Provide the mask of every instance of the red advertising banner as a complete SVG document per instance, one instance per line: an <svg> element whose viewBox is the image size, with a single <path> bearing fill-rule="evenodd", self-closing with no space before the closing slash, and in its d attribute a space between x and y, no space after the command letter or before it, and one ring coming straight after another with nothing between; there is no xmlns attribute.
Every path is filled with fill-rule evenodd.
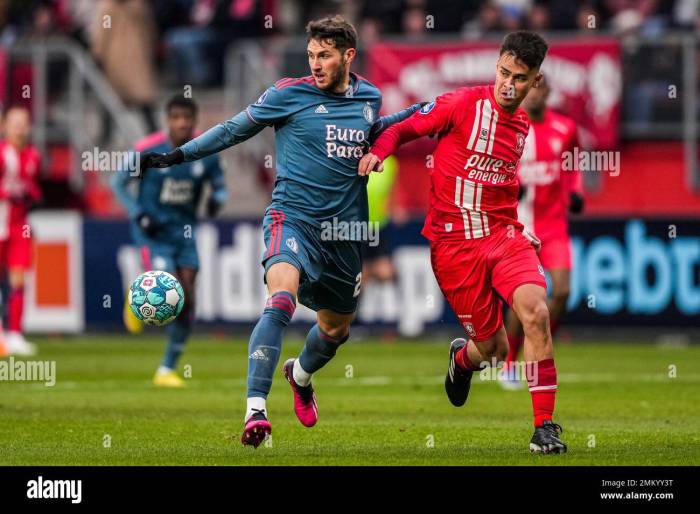
<svg viewBox="0 0 700 514"><path fill-rule="evenodd" d="M546 74L552 90L549 100L550 107L574 118L579 124L581 144L585 147L599 149L617 149L622 77L620 46L616 39L550 40L550 47L541 71ZM445 92L463 86L494 83L499 42L418 43L379 43L369 50L368 77L383 93L385 112L395 112L416 101L428 101Z"/></svg>

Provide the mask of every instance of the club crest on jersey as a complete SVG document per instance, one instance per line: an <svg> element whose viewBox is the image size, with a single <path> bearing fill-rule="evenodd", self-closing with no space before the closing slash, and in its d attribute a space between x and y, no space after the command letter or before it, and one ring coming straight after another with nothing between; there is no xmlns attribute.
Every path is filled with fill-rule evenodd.
<svg viewBox="0 0 700 514"><path fill-rule="evenodd" d="M368 102L363 108L363 114L365 119L369 124L373 124L375 116L374 117L374 112L372 108Z"/></svg>
<svg viewBox="0 0 700 514"><path fill-rule="evenodd" d="M294 253L298 253L298 244L295 238L291 237L292 238L288 238L285 242L288 248L290 248Z"/></svg>
<svg viewBox="0 0 700 514"><path fill-rule="evenodd" d="M435 106L435 101L428 103L425 105L419 110L420 114L425 115L429 113Z"/></svg>
<svg viewBox="0 0 700 514"><path fill-rule="evenodd" d="M476 332L472 323L468 322L463 322L463 326L468 335L472 338L476 337Z"/></svg>
<svg viewBox="0 0 700 514"><path fill-rule="evenodd" d="M517 133L516 136L516 152L521 155L524 148L525 142L525 136L521 133Z"/></svg>

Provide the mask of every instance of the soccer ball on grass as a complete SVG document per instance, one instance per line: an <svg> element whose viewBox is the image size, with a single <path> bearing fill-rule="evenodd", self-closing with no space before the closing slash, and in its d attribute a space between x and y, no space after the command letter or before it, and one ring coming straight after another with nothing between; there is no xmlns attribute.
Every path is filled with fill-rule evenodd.
<svg viewBox="0 0 700 514"><path fill-rule="evenodd" d="M131 310L137 318L149 325L161 326L170 323L181 313L184 303L184 291L178 280L172 275L164 271L148 271L138 276L130 286L128 294L128 303Z"/></svg>

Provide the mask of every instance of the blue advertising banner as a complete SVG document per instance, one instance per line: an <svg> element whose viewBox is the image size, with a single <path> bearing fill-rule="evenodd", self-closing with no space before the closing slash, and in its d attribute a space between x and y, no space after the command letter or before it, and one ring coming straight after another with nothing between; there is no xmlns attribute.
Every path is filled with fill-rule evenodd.
<svg viewBox="0 0 700 514"><path fill-rule="evenodd" d="M567 322L576 325L627 326L665 325L670 326L697 326L700 319L700 220L675 221L627 219L580 220L572 224L573 270ZM197 318L198 322L248 324L256 321L266 300L260 261L263 245L259 221L202 223L196 232L201 264L197 287ZM430 267L429 248L420 234L421 224L416 222L390 228L387 238L393 247L396 281L390 284L363 284L358 320L359 324L393 324L404 336L416 336L437 325L455 323L455 319L437 286ZM121 323L124 293L129 284L142 270L139 249L132 244L127 222L85 220L83 232L86 328L117 328ZM301 307L295 315L295 322L310 322L314 313Z"/></svg>

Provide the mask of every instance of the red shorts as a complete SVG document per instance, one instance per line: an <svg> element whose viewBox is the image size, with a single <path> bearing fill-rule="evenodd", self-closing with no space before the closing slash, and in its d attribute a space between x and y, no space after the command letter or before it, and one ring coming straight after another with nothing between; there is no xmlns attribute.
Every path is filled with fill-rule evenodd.
<svg viewBox="0 0 700 514"><path fill-rule="evenodd" d="M539 258L542 265L546 270L557 269L562 269L571 270L571 240L567 235L553 239L543 239L541 249L539 253Z"/></svg>
<svg viewBox="0 0 700 514"><path fill-rule="evenodd" d="M14 269L18 268L26 270L31 266L33 248L31 239L25 225L12 224L9 228L9 237L4 240L0 240L0 267L8 269Z"/></svg>
<svg viewBox="0 0 700 514"><path fill-rule="evenodd" d="M546 289L546 283L543 269L535 250L521 232L515 232L515 237L509 237L508 231L503 230L484 238L452 242L439 241L431 243L431 262L436 279L450 306L457 316L460 323L470 338L476 341L485 341L492 337L503 325L501 298L511 305L514 291L521 285L531 283Z"/></svg>

